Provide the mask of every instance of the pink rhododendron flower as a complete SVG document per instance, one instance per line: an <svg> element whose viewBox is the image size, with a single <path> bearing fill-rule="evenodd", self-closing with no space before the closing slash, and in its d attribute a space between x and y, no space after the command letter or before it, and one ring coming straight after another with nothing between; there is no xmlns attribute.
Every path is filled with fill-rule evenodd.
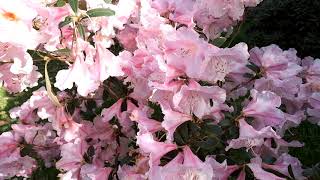
<svg viewBox="0 0 320 180"><path fill-rule="evenodd" d="M2 147L0 151L0 178L4 179L15 176L15 175L20 176L26 177L30 176L32 172L36 167L36 161L32 158L28 156L21 157L20 154L20 149L19 145L21 138L16 134L12 132L5 132L0 135L0 144Z"/></svg>
<svg viewBox="0 0 320 180"><path fill-rule="evenodd" d="M23 137L26 142L26 143L34 145L33 150L35 150L40 157L45 161L45 165L46 167L50 167L54 165L54 159L58 157L60 153L59 146L58 144L54 142L57 136L50 125L41 126L27 125L17 124L12 126L12 128L15 134L20 135L18 136Z"/></svg>
<svg viewBox="0 0 320 180"><path fill-rule="evenodd" d="M49 51L54 51L61 47L60 42L61 35L62 35L59 28L59 23L64 20L66 16L70 15L70 10L71 9L66 6L58 8L53 8L47 7L42 4L41 4L35 3L37 4L31 4L32 8L36 9L36 10L38 14L33 20L34 28L40 33L42 42L45 42L44 48Z"/></svg>
<svg viewBox="0 0 320 180"><path fill-rule="evenodd" d="M310 82L319 82L320 78L320 70L319 72L320 64L320 59L316 59L315 61L314 59L312 65L308 68L306 76L307 81Z"/></svg>
<svg viewBox="0 0 320 180"><path fill-rule="evenodd" d="M285 154L285 153L281 155L273 165L266 164L262 164L263 167L265 168L272 169L281 173L287 176L290 176L288 168L291 164L292 171L296 179L302 179L306 178L302 175L303 170L302 170L300 161L296 158L293 157L288 154Z"/></svg>
<svg viewBox="0 0 320 180"><path fill-rule="evenodd" d="M12 132L5 132L0 135L0 143L3 148L1 149L0 153L0 157L3 158L8 156L15 151L18 147L18 140Z"/></svg>
<svg viewBox="0 0 320 180"><path fill-rule="evenodd" d="M264 142L265 138L271 138L280 139L280 138L272 128L273 127L268 126L258 131L256 130L243 119L240 119L239 122L239 134L240 134L238 139L232 139L229 144L226 148L227 151L231 148L237 149L243 147L247 147L245 148L249 149L256 146L261 146Z"/></svg>
<svg viewBox="0 0 320 180"><path fill-rule="evenodd" d="M192 115L193 114L199 118L201 118L207 115L210 115L211 111L211 107L224 102L226 98L226 95L224 90L218 87L209 87L201 86L197 83L193 81L189 81L188 85L183 85L180 90L180 91L176 93L173 97L173 103L175 108L181 112ZM212 106L210 103L210 99L212 100L213 104Z"/></svg>
<svg viewBox="0 0 320 180"><path fill-rule="evenodd" d="M148 118L146 112L142 111L137 109L138 110L133 110L131 114L130 118L132 121L136 121L138 124L139 129L142 130L142 129L148 132L154 132L158 131L162 129L161 124L161 123L155 120Z"/></svg>
<svg viewBox="0 0 320 180"><path fill-rule="evenodd" d="M136 38L138 29L129 26L125 26L125 27L122 31L121 30L117 36L117 40L118 38L120 42L124 47L125 49L132 52L137 49L136 41L135 38Z"/></svg>
<svg viewBox="0 0 320 180"><path fill-rule="evenodd" d="M6 179L7 178L12 177L16 175L17 176L25 177L29 177L36 168L36 161L32 158L28 156L21 157L18 150L13 152L10 155L5 157L6 158L1 158L0 167L0 178Z"/></svg>
<svg viewBox="0 0 320 180"><path fill-rule="evenodd" d="M16 107L10 110L10 116L13 118L19 118L23 123L28 124L34 124L39 118L43 119L52 118L55 114L56 109L54 105L50 100L44 87L41 88L33 92L33 94L28 101L27 101L19 107Z"/></svg>
<svg viewBox="0 0 320 180"><path fill-rule="evenodd" d="M255 64L262 67L262 71L265 76L268 77L278 79L283 79L291 77L296 75L300 72L302 71L302 67L297 64L297 61L299 61L298 57L296 55L296 51L292 49L290 49L286 51L282 51L278 46L274 45L269 45L271 46L264 47L260 49L258 48L254 48L250 50L250 60Z"/></svg>
<svg viewBox="0 0 320 180"><path fill-rule="evenodd" d="M13 43L9 43L5 42L5 43L0 42L0 63L5 63L0 66L1 73L0 74L0 83L10 92L16 93L22 91L28 87L33 87L37 85L37 81L42 75L35 70L39 69L35 66L33 66L32 58L26 51L25 47L14 45Z"/></svg>
<svg viewBox="0 0 320 180"><path fill-rule="evenodd" d="M217 162L214 158L210 157L206 157L206 158L205 162L211 165L211 166L213 170L213 179L224 179L228 178L231 174L239 168L238 165L229 165L228 167L226 160L221 163Z"/></svg>
<svg viewBox="0 0 320 180"><path fill-rule="evenodd" d="M170 110L165 110L163 111L165 115L164 117L164 121L161 124L168 133L167 134L167 139L171 141L173 140L173 136L175 131L177 127L187 121L192 120L192 116L187 114L185 114L178 112Z"/></svg>
<svg viewBox="0 0 320 180"><path fill-rule="evenodd" d="M198 26L202 28L207 37L212 38L216 38L220 33L224 31L229 27L236 21L242 19L244 12L245 7L251 6L255 6L261 2L260 0L248 1L240 1L234 0L236 1L220 0L199 0L201 1L196 1L195 6L195 13L194 18Z"/></svg>
<svg viewBox="0 0 320 180"><path fill-rule="evenodd" d="M158 165L162 156L171 151L176 149L177 147L176 145L171 143L159 142L155 140L154 139L152 134L147 132L147 133L142 134L138 134L137 139L137 143L142 151L142 152L146 153L150 153L150 161L149 166Z"/></svg>
<svg viewBox="0 0 320 180"><path fill-rule="evenodd" d="M171 0L154 0L152 3L152 7L153 7L158 10L160 14L164 14L169 13L169 19L175 22L176 22L187 25L189 27L194 25L193 20L194 10L195 12L194 6L195 2L192 0L184 0L186 1L178 0L177 1ZM181 6L182 2L185 5Z"/></svg>
<svg viewBox="0 0 320 180"><path fill-rule="evenodd" d="M57 87L61 90L70 89L73 87L73 83L75 83L78 87L77 89L80 95L85 96L86 96L91 92L92 92L98 89L99 83L94 79L93 75L90 71L88 66L84 60L84 56L82 55L82 51L78 51L76 56L75 61L71 68L72 69L64 70L60 70L57 75L56 77L56 81L55 86ZM89 46L88 46L83 50L88 50Z"/></svg>
<svg viewBox="0 0 320 180"><path fill-rule="evenodd" d="M284 178L281 178L273 174L268 172L263 169L262 168L262 164L261 159L257 157L257 158L252 159L251 162L252 163L247 164L252 171L254 175L257 179L269 179L280 180L284 180Z"/></svg>
<svg viewBox="0 0 320 180"><path fill-rule="evenodd" d="M27 88L30 87L34 87L38 85L38 79L43 76L38 72L37 73L38 67L34 66L32 66L32 70L30 73L26 74L13 74L10 70L12 66L10 65L12 64L3 64L5 65L0 65L0 84L7 90L12 93L16 93L21 92Z"/></svg>
<svg viewBox="0 0 320 180"><path fill-rule="evenodd" d="M25 50L20 47L16 47L8 43L0 43L1 54L0 55L0 61L7 62L11 62L13 63L10 68L10 71L14 74L30 74L33 69L32 63L32 59L30 55Z"/></svg>
<svg viewBox="0 0 320 180"><path fill-rule="evenodd" d="M162 167L154 167L157 168L156 172L149 178L157 180L178 179L180 180L189 179L201 179L199 180L212 179L213 177L213 173L212 168L210 164L206 162L202 162L198 157L194 155L189 147L184 147L183 152L183 164L180 159L182 156L179 155L174 159L166 165Z"/></svg>
<svg viewBox="0 0 320 180"><path fill-rule="evenodd" d="M168 66L174 68L178 75L184 75L185 72L189 77L194 77L198 72L196 64L201 63L204 58L204 49L206 44L204 42L195 31L183 27L174 32L169 31L167 35L167 39L164 43L165 53L164 58Z"/></svg>
<svg viewBox="0 0 320 180"><path fill-rule="evenodd" d="M143 180L147 179L146 175L144 175L148 170L149 169L148 162L149 159L146 157L142 157L138 159L136 165L134 166L130 166L126 165L121 167L119 167L119 169L117 173L120 179L129 180Z"/></svg>
<svg viewBox="0 0 320 180"><path fill-rule="evenodd" d="M85 124L78 123L74 121L74 119L71 115L66 112L65 113L64 107L59 107L56 109L56 113L55 115L52 119L52 126L54 130L56 130L58 135L62 137L65 141L70 142L75 139L84 137L86 135L90 132L86 131L86 127Z"/></svg>
<svg viewBox="0 0 320 180"><path fill-rule="evenodd" d="M121 104L124 102L122 101L124 100L120 99L110 107L106 109L103 110L101 114L102 116L102 121L106 122L109 121L115 116L119 117L120 116Z"/></svg>
<svg viewBox="0 0 320 180"><path fill-rule="evenodd" d="M249 54L247 50L248 49L246 44L241 43L231 48L220 49L213 46L206 54L205 59L201 65L202 69L201 72L200 79L205 81L215 83L218 81L225 81L225 77L228 75L238 80L247 71L246 65L248 62Z"/></svg>
<svg viewBox="0 0 320 180"><path fill-rule="evenodd" d="M281 124L284 120L284 116L283 112L279 109L278 108L281 104L281 98L274 93L273 93L269 91L265 91L259 92L253 89L251 92L251 95L253 99L249 103L243 110L243 115L245 116L258 118L256 119L261 123L267 126L268 125L275 126Z"/></svg>
<svg viewBox="0 0 320 180"><path fill-rule="evenodd" d="M55 86L61 90L70 89L72 88L74 83L77 85L77 89L80 95L85 96L97 90L100 84L106 79L111 76L121 76L123 73L120 66L121 54L119 57L115 57L110 51L104 48L101 44L97 44L97 51L95 51L94 47L80 39L79 38L79 42L81 47L78 49L74 64L69 69L65 70L60 70L56 76L56 80ZM85 56L83 55L83 51L87 55Z"/></svg>
<svg viewBox="0 0 320 180"><path fill-rule="evenodd" d="M317 120L320 116L320 110L319 112L320 106L320 93L313 93L311 97L310 97L308 101L309 103L313 108L308 108L307 111L308 114L314 118L310 119L311 121L312 122L317 123L319 126L320 124L319 120Z"/></svg>
<svg viewBox="0 0 320 180"><path fill-rule="evenodd" d="M88 146L86 142L80 139L75 139L74 142L70 142L61 146L61 156L62 158L56 164L59 169L65 170L71 172L72 172L73 176L76 176L72 178L74 178L78 175L74 174L83 165L83 156L84 154L87 150Z"/></svg>

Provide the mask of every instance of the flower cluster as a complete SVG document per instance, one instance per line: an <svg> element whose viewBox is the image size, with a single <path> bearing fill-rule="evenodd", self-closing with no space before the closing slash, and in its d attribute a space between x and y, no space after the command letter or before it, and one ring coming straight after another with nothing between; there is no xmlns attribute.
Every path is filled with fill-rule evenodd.
<svg viewBox="0 0 320 180"><path fill-rule="evenodd" d="M262 0L121 0L117 1L99 0L57 0L11 0L0 2L0 83L8 92L17 93L32 87L38 87L27 101L10 111L11 118L18 119L18 123L11 126L11 131L0 134L0 179L18 176L29 177L40 166L58 168L61 180L80 179L100 180L104 179L139 180L147 179L156 180L180 179L185 180L199 179L203 180L236 178L245 179L253 176L258 179L303 179L301 163L298 159L288 154L288 147L302 147L303 143L284 140L284 134L287 129L298 126L303 121L307 120L320 125L320 60L309 57L302 59L297 57L295 49L283 50L274 45L249 50L245 43L223 48L212 44L213 40L232 30L232 26L242 19L245 7L257 6ZM54 79L48 71L54 62L61 62L65 65L60 67ZM234 154L240 154L241 158L234 158ZM45 67L45 72L40 73L39 69Z"/></svg>

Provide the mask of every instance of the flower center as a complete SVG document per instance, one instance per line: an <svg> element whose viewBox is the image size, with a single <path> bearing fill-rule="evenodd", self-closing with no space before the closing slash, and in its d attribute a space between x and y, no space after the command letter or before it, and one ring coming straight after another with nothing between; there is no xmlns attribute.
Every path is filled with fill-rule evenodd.
<svg viewBox="0 0 320 180"><path fill-rule="evenodd" d="M10 12L4 12L2 15L4 18L10 21L17 21L18 19L18 18L14 13Z"/></svg>
<svg viewBox="0 0 320 180"><path fill-rule="evenodd" d="M187 169L187 170L183 176L184 179L189 180L203 180L208 179L208 176L202 172L196 169Z"/></svg>

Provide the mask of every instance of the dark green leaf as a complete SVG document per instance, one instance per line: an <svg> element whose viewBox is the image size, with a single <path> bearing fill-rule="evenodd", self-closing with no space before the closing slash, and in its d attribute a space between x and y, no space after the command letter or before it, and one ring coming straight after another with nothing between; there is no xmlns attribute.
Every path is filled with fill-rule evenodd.
<svg viewBox="0 0 320 180"><path fill-rule="evenodd" d="M58 0L55 4L56 7L62 7L67 3L63 0Z"/></svg>
<svg viewBox="0 0 320 180"><path fill-rule="evenodd" d="M44 167L39 167L34 173L33 171L32 177L31 175L30 180L50 180L59 179L58 176L58 175L60 172L60 171L53 167L48 168Z"/></svg>
<svg viewBox="0 0 320 180"><path fill-rule="evenodd" d="M58 27L61 29L63 27L71 23L72 21L71 17L69 16L68 16L63 20L65 21L60 22Z"/></svg>
<svg viewBox="0 0 320 180"><path fill-rule="evenodd" d="M54 54L52 55L61 56L70 56L71 52L71 50L67 48L63 48L65 49L59 49L55 51L51 52Z"/></svg>
<svg viewBox="0 0 320 180"><path fill-rule="evenodd" d="M159 105L155 103L149 102L149 107L153 109L153 114L152 112L151 118L154 119L158 121L162 121L164 117L164 114L162 112L160 105Z"/></svg>
<svg viewBox="0 0 320 180"><path fill-rule="evenodd" d="M189 134L188 123L183 123L185 124L182 124L179 130L179 133L184 140L187 140L189 138Z"/></svg>
<svg viewBox="0 0 320 180"><path fill-rule="evenodd" d="M87 15L90 17L95 17L108 16L112 16L116 13L114 11L108 8L95 8L97 9L92 9L87 11Z"/></svg>
<svg viewBox="0 0 320 180"><path fill-rule="evenodd" d="M131 163L135 161L135 158L131 156L127 155L125 156L121 159L120 160L120 164L121 166L127 164L133 164Z"/></svg>
<svg viewBox="0 0 320 180"><path fill-rule="evenodd" d="M213 150L219 145L219 140L216 138L209 138L206 140L202 141L198 141L193 144L194 145L203 149L212 151Z"/></svg>
<svg viewBox="0 0 320 180"><path fill-rule="evenodd" d="M191 121L187 121L189 129L189 134L198 135L199 135L199 132L201 129L197 124Z"/></svg>
<svg viewBox="0 0 320 180"><path fill-rule="evenodd" d="M249 67L248 68L255 72L259 72L260 70L260 68L256 65L252 63L249 64L245 66Z"/></svg>
<svg viewBox="0 0 320 180"><path fill-rule="evenodd" d="M210 123L205 123L202 128L201 130L203 131L210 136L210 135L213 136L218 136L222 134L223 132L220 126Z"/></svg>
<svg viewBox="0 0 320 180"><path fill-rule="evenodd" d="M256 76L255 75L248 73L246 73L242 76L246 78L252 79Z"/></svg>
<svg viewBox="0 0 320 180"><path fill-rule="evenodd" d="M245 150L245 148L242 148L238 149L230 149L228 152L229 161L230 160L235 162L230 162L233 163L240 164L244 164L249 163L251 158L252 158L252 154L251 156L250 153Z"/></svg>
<svg viewBox="0 0 320 180"><path fill-rule="evenodd" d="M181 136L179 132L178 134L176 130L174 133L174 140L177 145L185 145L186 143Z"/></svg>
<svg viewBox="0 0 320 180"><path fill-rule="evenodd" d="M189 139L190 134L189 133L189 127L188 129L189 122L184 122L183 124L179 125L174 133L174 140L178 145L182 145L186 144Z"/></svg>
<svg viewBox="0 0 320 180"><path fill-rule="evenodd" d="M11 130L11 124L5 124L7 125L0 126L0 132L5 132Z"/></svg>
<svg viewBox="0 0 320 180"><path fill-rule="evenodd" d="M224 44L227 39L224 37L219 37L215 39L212 41L212 44L218 47L220 47Z"/></svg>
<svg viewBox="0 0 320 180"><path fill-rule="evenodd" d="M219 124L220 126L225 127L232 125L232 117L228 118L227 116L226 118L220 121Z"/></svg>
<svg viewBox="0 0 320 180"><path fill-rule="evenodd" d="M85 32L84 27L80 24L78 24L77 27L79 34L83 40L84 38L85 40Z"/></svg>
<svg viewBox="0 0 320 180"><path fill-rule="evenodd" d="M78 0L68 0L69 4L71 7L74 13L77 13L78 11L79 4Z"/></svg>

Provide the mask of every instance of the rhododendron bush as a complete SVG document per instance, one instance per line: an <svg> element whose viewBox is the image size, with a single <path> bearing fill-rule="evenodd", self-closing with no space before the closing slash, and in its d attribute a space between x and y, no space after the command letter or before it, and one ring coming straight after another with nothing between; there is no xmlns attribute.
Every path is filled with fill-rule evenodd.
<svg viewBox="0 0 320 180"><path fill-rule="evenodd" d="M300 161L288 153L288 147L303 147L303 142L285 140L284 135L289 128L298 126L302 121L309 121L320 126L320 60L309 57L303 58L297 57L295 49L282 50L276 45L250 49L244 42L228 48L237 30L237 23L243 19L245 8L257 6L262 0L121 0L117 1L103 0L2 0L0 4L0 85L11 93L32 92L31 97L21 105L10 110L10 117L18 121L0 135L0 180L15 177L32 177L39 169L56 170L60 179L98 180L109 179L132 180L164 180L254 179L268 180L279 179L305 179Z"/></svg>

